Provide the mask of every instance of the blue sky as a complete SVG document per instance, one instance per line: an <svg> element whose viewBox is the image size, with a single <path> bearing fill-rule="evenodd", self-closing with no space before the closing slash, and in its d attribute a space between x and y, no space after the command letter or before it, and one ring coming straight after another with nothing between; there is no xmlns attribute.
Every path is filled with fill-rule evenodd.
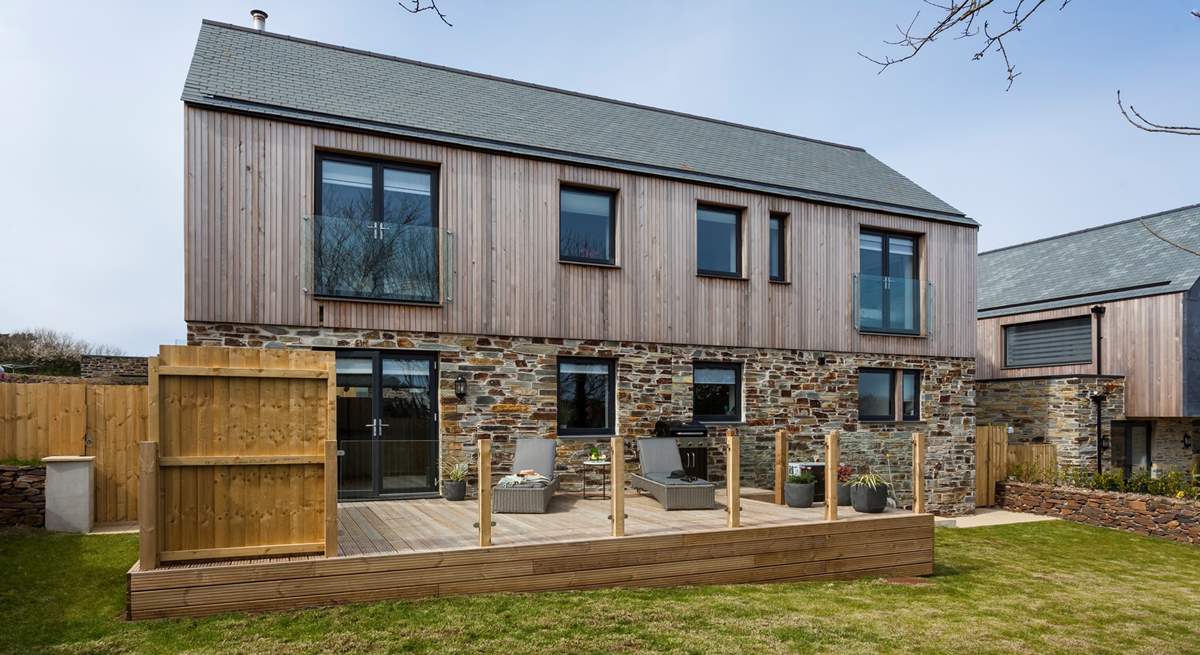
<svg viewBox="0 0 1200 655"><path fill-rule="evenodd" d="M917 59L881 74L856 53L884 54L897 22L907 22L922 3L905 0L798 2L605 2L439 0L455 27L447 28L429 14L409 15L390 2L280 2L56 3L50 12L38 3L10 0L0 5L0 85L8 99L0 104L0 186L6 210L0 221L0 332L35 326L52 327L143 355L182 338L182 85L201 18L246 25L253 5L269 12L268 30L825 139L858 145L981 222L980 248L988 249L1200 201L1196 173L1200 139L1143 133L1125 124L1115 108L1118 87L1146 114L1167 121L1200 123L1200 90L1194 65L1200 50L1200 21L1188 16L1189 2L1077 1L1061 12L1050 8L1007 44L1022 75L1008 93L1000 60L972 61L973 43L942 39Z"/></svg>

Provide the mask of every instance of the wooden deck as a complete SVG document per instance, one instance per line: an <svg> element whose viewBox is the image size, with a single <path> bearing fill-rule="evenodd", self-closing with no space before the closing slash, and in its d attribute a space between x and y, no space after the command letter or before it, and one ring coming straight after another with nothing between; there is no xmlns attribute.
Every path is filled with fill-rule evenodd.
<svg viewBox="0 0 1200 655"><path fill-rule="evenodd" d="M147 572L134 566L129 575L129 616L134 619L173 616L197 616L230 611L259 611L366 601L499 592L570 590L612 587L742 583L931 574L933 563L933 516L903 512L861 516L844 507L837 522L824 521L822 508L792 509L765 502L751 489L742 497L742 527L727 529L724 509L664 512L652 499L635 496L626 498L626 537L611 537L608 516L611 503L562 493L552 502L552 511L543 515L494 515L493 547L477 548L476 503L431 499L342 503L339 507L339 557L312 556L229 562L175 564Z"/></svg>

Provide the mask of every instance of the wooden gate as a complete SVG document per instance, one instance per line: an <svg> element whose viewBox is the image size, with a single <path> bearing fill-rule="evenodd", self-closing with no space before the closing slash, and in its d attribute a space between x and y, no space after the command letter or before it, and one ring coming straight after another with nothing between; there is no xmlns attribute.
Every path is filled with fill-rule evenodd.
<svg viewBox="0 0 1200 655"><path fill-rule="evenodd" d="M995 504L996 483L1005 479L1007 475L1007 426L976 426L976 507L991 506Z"/></svg>
<svg viewBox="0 0 1200 655"><path fill-rule="evenodd" d="M138 484L138 443L146 439L147 401L147 387L143 385L87 385L87 443L86 454L94 456L94 519L97 524L133 521L137 519Z"/></svg>
<svg viewBox="0 0 1200 655"><path fill-rule="evenodd" d="M334 356L331 352L178 346L162 346L159 357L150 359L147 440L140 444L140 569L153 569L159 562L312 553L337 554L337 542Z"/></svg>

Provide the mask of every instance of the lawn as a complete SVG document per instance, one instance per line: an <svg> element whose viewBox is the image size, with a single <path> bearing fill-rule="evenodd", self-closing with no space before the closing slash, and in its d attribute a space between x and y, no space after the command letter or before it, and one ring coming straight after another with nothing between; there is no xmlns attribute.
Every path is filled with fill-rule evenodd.
<svg viewBox="0 0 1200 655"><path fill-rule="evenodd" d="M228 615L200 620L166 620L131 623L122 620L125 572L136 557L136 538L130 535L81 537L25 531L0 531L0 653L262 653L361 652L400 653L700 653L1100 653L1200 653L1200 548L1063 522L1051 522L961 530L937 529L937 574L922 586L864 581L490 596L384 603L261 615Z"/></svg>

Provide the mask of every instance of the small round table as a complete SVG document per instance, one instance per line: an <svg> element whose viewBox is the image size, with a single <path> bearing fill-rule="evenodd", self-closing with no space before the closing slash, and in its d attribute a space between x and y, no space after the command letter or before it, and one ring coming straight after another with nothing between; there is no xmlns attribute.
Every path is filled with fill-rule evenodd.
<svg viewBox="0 0 1200 655"><path fill-rule="evenodd" d="M588 495L588 488L587 483L588 477L586 472L583 477L583 499L608 499L607 484L608 471L611 464L610 460L583 460L583 466L598 470L601 474L601 487L599 495Z"/></svg>

